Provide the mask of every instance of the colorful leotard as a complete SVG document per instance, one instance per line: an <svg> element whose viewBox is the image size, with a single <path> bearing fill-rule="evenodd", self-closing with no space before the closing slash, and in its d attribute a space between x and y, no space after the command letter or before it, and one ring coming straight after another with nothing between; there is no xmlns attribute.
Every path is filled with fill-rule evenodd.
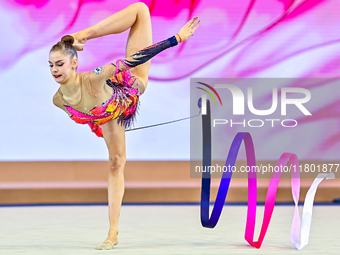
<svg viewBox="0 0 340 255"><path fill-rule="evenodd" d="M116 118L118 123L127 128L131 127L136 115L139 104L139 97L141 94L141 83L138 78L131 73L129 69L146 62L154 56L166 49L177 45L177 40L174 35L173 37L143 49L124 60L117 60L115 64L107 65L103 67L98 67L91 72L86 72L80 73L80 81L82 88L82 94L81 101L76 105L72 105L65 100L59 88L54 98L54 102L57 106L59 99L64 109L70 115L71 119L80 124L88 124L93 132L99 137L104 137L100 126ZM109 86L99 85L104 82ZM111 74L114 70L114 75Z"/></svg>

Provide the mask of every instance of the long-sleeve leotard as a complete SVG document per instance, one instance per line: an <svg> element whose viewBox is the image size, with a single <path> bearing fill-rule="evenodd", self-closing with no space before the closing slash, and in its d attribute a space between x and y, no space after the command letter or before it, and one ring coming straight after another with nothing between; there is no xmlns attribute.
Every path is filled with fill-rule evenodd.
<svg viewBox="0 0 340 255"><path fill-rule="evenodd" d="M123 60L123 61L128 68L132 68L137 66L146 62L164 50L170 47L172 47L178 44L177 40L175 36L172 37L155 44L154 44L139 51L135 53L131 56Z"/></svg>

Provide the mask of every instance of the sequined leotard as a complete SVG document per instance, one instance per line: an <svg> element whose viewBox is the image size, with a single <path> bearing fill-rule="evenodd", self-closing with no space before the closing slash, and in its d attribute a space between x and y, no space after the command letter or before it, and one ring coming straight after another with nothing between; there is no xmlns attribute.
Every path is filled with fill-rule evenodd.
<svg viewBox="0 0 340 255"><path fill-rule="evenodd" d="M174 35L173 37L150 46L141 50L124 60L117 60L115 64L107 65L95 68L92 72L84 72L79 74L81 89L81 99L79 103L75 105L71 104L64 99L61 90L58 90L53 99L54 104L68 113L72 120L80 124L88 124L93 132L99 137L104 137L100 126L116 118L118 123L122 125L126 128L129 128L135 118L139 103L139 97L141 94L142 85L138 78L131 73L130 69L136 66L144 63L162 51L170 47L177 45L177 40Z"/></svg>

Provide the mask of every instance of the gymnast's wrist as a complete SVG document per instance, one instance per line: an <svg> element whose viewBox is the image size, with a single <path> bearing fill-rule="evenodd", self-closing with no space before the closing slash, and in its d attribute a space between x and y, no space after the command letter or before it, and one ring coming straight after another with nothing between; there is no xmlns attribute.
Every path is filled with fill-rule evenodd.
<svg viewBox="0 0 340 255"><path fill-rule="evenodd" d="M91 39L93 39L89 36L89 32L87 30L83 30L78 32L74 35L76 35L78 40L81 41L85 41L85 42Z"/></svg>
<svg viewBox="0 0 340 255"><path fill-rule="evenodd" d="M78 42L83 43L84 43L89 40L96 38L97 33L92 29L88 29L90 28L86 29L85 29L78 32L74 33L74 35L78 41Z"/></svg>
<svg viewBox="0 0 340 255"><path fill-rule="evenodd" d="M182 39L180 35L178 34L175 35L175 36L178 43L181 43L182 41Z"/></svg>

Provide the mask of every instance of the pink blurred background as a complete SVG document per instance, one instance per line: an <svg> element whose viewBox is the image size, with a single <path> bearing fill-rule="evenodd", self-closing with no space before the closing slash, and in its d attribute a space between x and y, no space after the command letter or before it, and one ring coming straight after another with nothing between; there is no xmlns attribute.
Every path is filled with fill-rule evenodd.
<svg viewBox="0 0 340 255"><path fill-rule="evenodd" d="M142 97L142 108L136 127L189 116L189 77L288 78L338 78L340 69L340 2L336 0L255 0L224 1L192 0L149 0L144 2L149 6L153 29L153 41L157 42L173 35L193 16L199 16L202 24L193 37L187 42L163 52L152 60L148 90ZM59 86L52 80L47 62L49 49L63 36L88 27L137 1L89 0L7 0L0 3L1 34L0 49L0 82L1 86L0 103L3 118L0 137L0 160L106 160L107 153L102 141L95 137L88 128L72 123L65 114L52 105L52 97ZM308 150L302 145L297 152L305 159L315 158L329 160L336 159L340 148L339 118L340 114L339 99L336 88L320 84L308 88L319 97L308 122L302 124L306 134L319 137L313 142L308 143ZM149 160L189 160L189 121L163 127L127 133L128 159ZM98 66L109 63L124 56L127 32L89 41L84 52L79 53L79 72L91 70ZM280 138L281 132L270 135L257 130L252 136L264 142L258 148L261 159L278 159L275 153L270 149ZM258 99L269 98L271 91L261 88ZM293 139L303 132L297 129L289 134ZM289 152L289 144L277 149ZM285 139L285 133L280 139Z"/></svg>

